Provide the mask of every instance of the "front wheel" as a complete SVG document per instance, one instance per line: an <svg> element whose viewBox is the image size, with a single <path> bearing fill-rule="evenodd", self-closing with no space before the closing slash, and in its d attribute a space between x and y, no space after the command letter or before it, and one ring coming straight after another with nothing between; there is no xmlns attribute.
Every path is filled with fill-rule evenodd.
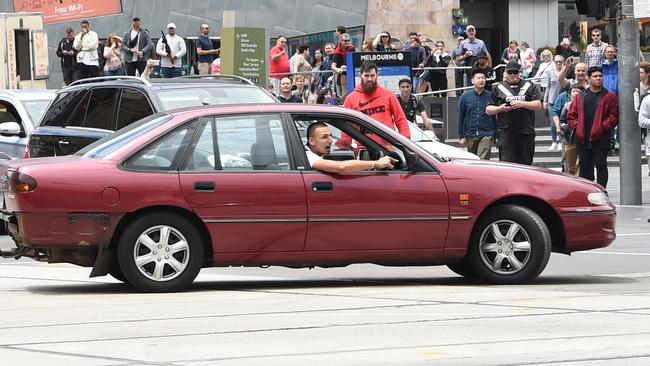
<svg viewBox="0 0 650 366"><path fill-rule="evenodd" d="M543 220L533 211L526 207L508 204L495 207L488 212L477 222L472 235L468 255L468 260L480 278L495 284L515 284L522 283L537 277L547 265L551 251L551 238L549 230Z"/></svg>
<svg viewBox="0 0 650 366"><path fill-rule="evenodd" d="M179 215L170 213L152 213L138 218L131 222L123 234L118 247L118 261L121 271L128 282L140 291L149 292L172 292L182 290L191 284L200 270L204 257L200 234L194 225L190 221Z"/></svg>

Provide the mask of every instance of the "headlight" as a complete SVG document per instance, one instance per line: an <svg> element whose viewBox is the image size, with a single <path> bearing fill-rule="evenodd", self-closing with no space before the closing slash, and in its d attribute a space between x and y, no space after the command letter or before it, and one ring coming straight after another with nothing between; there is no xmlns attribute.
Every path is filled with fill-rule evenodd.
<svg viewBox="0 0 650 366"><path fill-rule="evenodd" d="M595 192L593 193L589 193L587 197L588 200L591 204L596 205L604 205L609 203L609 199L607 195L603 192Z"/></svg>

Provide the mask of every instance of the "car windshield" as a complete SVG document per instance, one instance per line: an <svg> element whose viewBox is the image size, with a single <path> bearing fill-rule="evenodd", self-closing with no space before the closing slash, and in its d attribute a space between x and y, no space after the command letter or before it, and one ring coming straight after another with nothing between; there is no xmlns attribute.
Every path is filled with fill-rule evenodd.
<svg viewBox="0 0 650 366"><path fill-rule="evenodd" d="M164 109L169 110L181 108L210 105L233 104L260 103L276 103L276 101L262 90L255 87L241 87L220 85L208 87L187 89L173 89L161 90L157 92Z"/></svg>
<svg viewBox="0 0 650 366"><path fill-rule="evenodd" d="M34 100L32 101L23 101L23 104L31 120L34 125L38 124L41 118L45 112L51 100Z"/></svg>
<svg viewBox="0 0 650 366"><path fill-rule="evenodd" d="M75 155L84 156L84 157L101 159L128 143L139 136L157 127L171 119L172 116L165 114L154 114L129 125L93 143L78 151Z"/></svg>

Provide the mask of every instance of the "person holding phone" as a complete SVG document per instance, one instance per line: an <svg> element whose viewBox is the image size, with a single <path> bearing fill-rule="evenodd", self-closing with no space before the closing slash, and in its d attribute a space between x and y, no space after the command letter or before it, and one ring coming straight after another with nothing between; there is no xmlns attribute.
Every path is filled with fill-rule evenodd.
<svg viewBox="0 0 650 366"><path fill-rule="evenodd" d="M120 76L124 75L124 67L123 63L121 59L121 55L122 39L114 33L111 33L107 39L103 54L105 60L104 71L104 76Z"/></svg>
<svg viewBox="0 0 650 366"><path fill-rule="evenodd" d="M535 132L535 111L541 109L543 96L540 91L538 86L529 81L523 80L521 76L521 66L517 61L511 60L506 67L504 81L493 87L491 96L486 109L486 114L498 116L497 120L499 156L499 160L509 162L532 165L534 152Z"/></svg>
<svg viewBox="0 0 650 366"><path fill-rule="evenodd" d="M98 76L99 67L98 46L98 37L97 33L91 30L87 19L80 22L81 30L74 38L73 47L77 50L77 54L76 58L77 62L77 68L79 71L79 79L94 77Z"/></svg>

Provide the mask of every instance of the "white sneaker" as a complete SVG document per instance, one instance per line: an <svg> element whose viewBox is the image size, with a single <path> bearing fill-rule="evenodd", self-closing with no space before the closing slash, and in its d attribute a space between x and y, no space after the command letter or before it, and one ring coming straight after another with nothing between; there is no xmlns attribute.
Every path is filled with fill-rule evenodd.
<svg viewBox="0 0 650 366"><path fill-rule="evenodd" d="M557 151L562 151L562 148L563 146L561 142L560 142L558 143L557 144Z"/></svg>
<svg viewBox="0 0 650 366"><path fill-rule="evenodd" d="M549 151L553 151L556 150L557 146L557 143L555 142L554 141L548 149Z"/></svg>

